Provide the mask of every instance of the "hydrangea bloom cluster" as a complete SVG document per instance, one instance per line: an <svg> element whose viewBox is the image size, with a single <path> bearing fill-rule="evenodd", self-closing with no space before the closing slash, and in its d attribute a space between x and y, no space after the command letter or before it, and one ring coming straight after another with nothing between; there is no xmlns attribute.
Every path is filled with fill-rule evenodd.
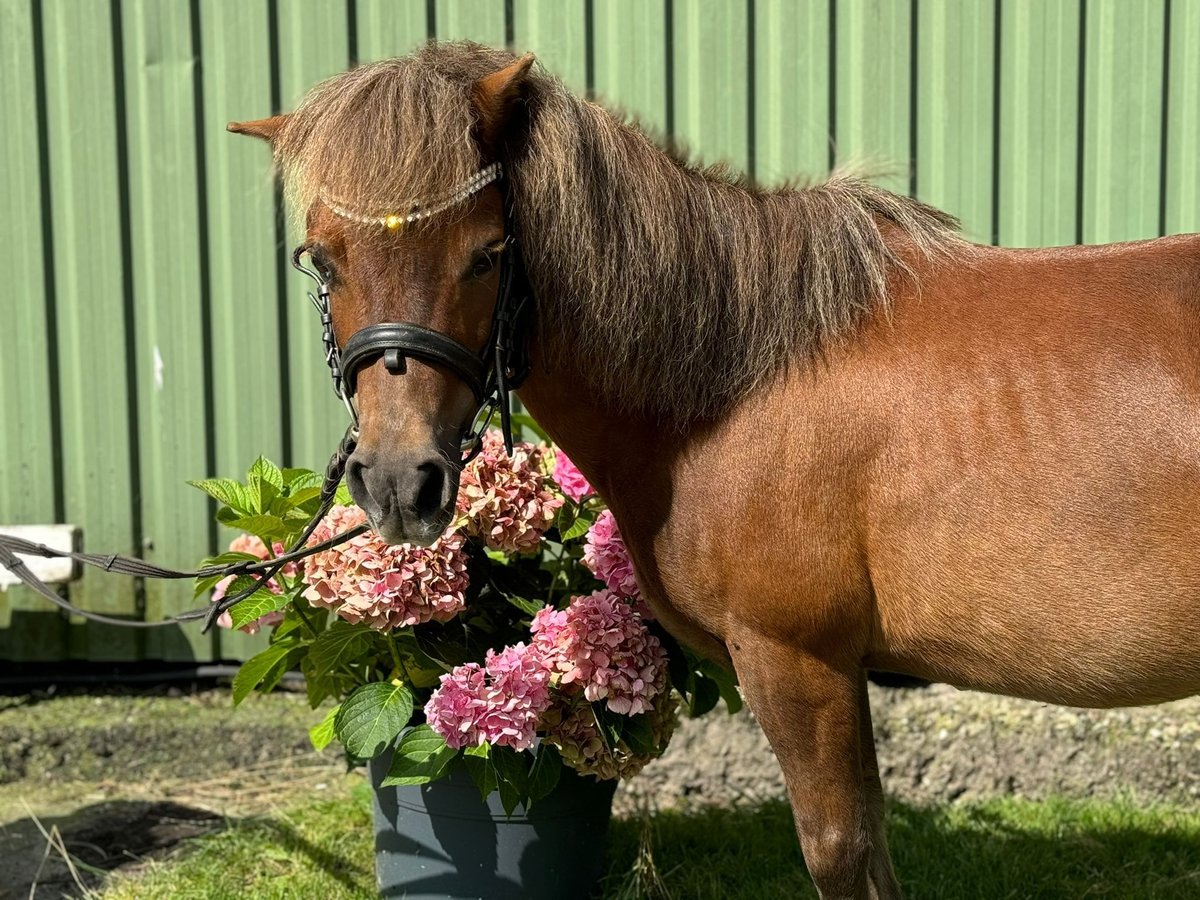
<svg viewBox="0 0 1200 900"><path fill-rule="evenodd" d="M622 597L637 599L639 592L631 559L612 512L605 508L588 530L585 541L583 560L587 566L608 588Z"/></svg>
<svg viewBox="0 0 1200 900"><path fill-rule="evenodd" d="M546 449L527 443L516 443L512 457L506 454L500 434L494 430L485 434L481 452L462 472L457 504L458 512L466 519L461 530L469 537L477 537L492 549L513 553L530 552L537 549L543 532L551 526L563 501L550 491L548 476L542 471L542 456Z"/></svg>
<svg viewBox="0 0 1200 900"><path fill-rule="evenodd" d="M265 543L255 535L242 534L234 538L228 547L229 551L249 554L261 560L269 556ZM286 614L281 610L268 613L254 621L241 626L239 630L250 635L257 634L261 628L275 626L281 622ZM235 576L228 576L220 581L213 589L211 601L216 602L224 598L230 584L235 580ZM217 619L218 626L229 629L233 627L230 610L225 610ZM280 571L282 576L293 577L298 569L296 563L289 563ZM275 595L283 593L283 587L273 578L268 584L268 589ZM282 543L274 542L271 553L278 556L287 550Z"/></svg>
<svg viewBox="0 0 1200 900"><path fill-rule="evenodd" d="M593 492L592 487L586 478L564 452L560 450L556 452L552 476L566 497L577 503L585 497Z"/></svg>
<svg viewBox="0 0 1200 900"><path fill-rule="evenodd" d="M458 666L450 673L441 676L441 684L424 707L427 723L454 748L486 743L522 750L529 749L533 744L540 719L550 706L550 672L531 646L520 643L499 653L489 650L484 664L470 663Z"/></svg>
<svg viewBox="0 0 1200 900"><path fill-rule="evenodd" d="M532 622L533 643L549 668L558 674L560 685L580 685L588 701L605 700L607 707L615 713L634 715L650 710L653 698L667 689L667 654L658 638L647 631L641 617L630 604L609 590L599 590L589 595L575 598L566 610L541 609Z"/></svg>
<svg viewBox="0 0 1200 900"><path fill-rule="evenodd" d="M327 607L349 623L363 622L375 629L386 630L432 621L448 621L464 608L468 580L467 567L468 559L463 535L453 532L443 535L428 549L405 544L390 546L371 530L346 542L305 559L303 596L315 605ZM344 531L363 523L367 517L359 507L334 507L314 531L309 545L323 542Z"/></svg>
<svg viewBox="0 0 1200 900"><path fill-rule="evenodd" d="M564 763L581 773L606 780L631 777L639 773L646 764L661 754L666 747L675 728L678 699L670 692L664 691L656 698L647 718L650 726L649 745L657 749L651 753L636 753L624 740L611 748L601 735L592 709L587 703L556 704L543 719L546 741L558 748Z"/></svg>

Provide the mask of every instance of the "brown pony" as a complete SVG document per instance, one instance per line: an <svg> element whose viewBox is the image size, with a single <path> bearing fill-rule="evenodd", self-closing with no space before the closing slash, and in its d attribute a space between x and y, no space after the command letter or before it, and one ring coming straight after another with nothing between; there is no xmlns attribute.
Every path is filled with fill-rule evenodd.
<svg viewBox="0 0 1200 900"><path fill-rule="evenodd" d="M900 896L886 846L864 671L885 669L970 688L1086 707L1154 703L1200 691L1200 239L1194 236L1100 247L1016 251L968 244L943 213L845 176L798 189L766 191L668 156L641 132L512 54L467 44L445 44L339 75L316 88L295 112L230 128L269 139L311 243L333 274L334 320L340 341L367 324L400 320L426 324L472 347L483 346L498 285L494 265L503 245L502 195L496 184L408 229L355 223L346 210L410 210L414 202L442 197L490 162L500 161L538 304L533 371L519 396L615 510L650 607L678 638L731 664L783 767L807 866L823 898ZM447 370L418 364L397 378L376 362L358 376L361 439L348 474L352 493L387 540L430 541L443 525L457 485L456 443L474 409L470 391Z"/></svg>

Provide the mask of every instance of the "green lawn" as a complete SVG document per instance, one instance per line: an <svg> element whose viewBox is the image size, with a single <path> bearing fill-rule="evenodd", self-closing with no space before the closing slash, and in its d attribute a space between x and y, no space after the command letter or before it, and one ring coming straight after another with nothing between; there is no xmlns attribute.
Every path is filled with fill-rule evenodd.
<svg viewBox="0 0 1200 900"><path fill-rule="evenodd" d="M1167 807L1143 808L1132 803L1003 800L928 810L894 803L889 814L893 851L899 876L910 898L1130 898L1200 898L1200 810ZM369 797L361 783L349 795L259 820L234 822L224 832L197 840L173 859L153 864L135 878L123 876L101 894L105 900L213 898L369 898L374 897ZM659 814L647 821L614 821L604 898L708 898L726 900L814 896L804 871L786 805L774 802L756 808Z"/></svg>

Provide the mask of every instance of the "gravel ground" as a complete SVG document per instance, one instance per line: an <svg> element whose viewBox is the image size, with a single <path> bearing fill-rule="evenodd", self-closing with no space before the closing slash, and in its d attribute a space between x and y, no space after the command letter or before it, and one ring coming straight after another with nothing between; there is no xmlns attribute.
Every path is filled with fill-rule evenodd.
<svg viewBox="0 0 1200 900"><path fill-rule="evenodd" d="M1121 794L1178 802L1195 802L1200 795L1200 697L1154 707L1106 710L1075 709L958 690L941 684L912 690L871 686L871 707L881 768L887 794L912 802L931 803L1009 794L1026 796L1109 797ZM625 809L643 802L655 807L700 803L753 802L785 793L781 772L754 717L745 710L733 716L716 714L697 720L683 720L665 756L646 768L640 777L622 786L617 800Z"/></svg>

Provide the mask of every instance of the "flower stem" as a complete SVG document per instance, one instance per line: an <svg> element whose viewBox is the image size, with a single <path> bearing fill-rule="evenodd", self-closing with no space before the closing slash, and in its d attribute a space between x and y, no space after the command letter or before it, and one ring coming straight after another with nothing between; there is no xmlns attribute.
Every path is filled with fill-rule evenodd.
<svg viewBox="0 0 1200 900"><path fill-rule="evenodd" d="M394 636L390 632L387 636L387 642L395 667L394 677L400 677L404 671L402 663L399 655Z"/></svg>
<svg viewBox="0 0 1200 900"><path fill-rule="evenodd" d="M318 633L311 621L301 606L294 599L292 603L293 608L301 619L303 623L315 640L318 636Z"/></svg>

